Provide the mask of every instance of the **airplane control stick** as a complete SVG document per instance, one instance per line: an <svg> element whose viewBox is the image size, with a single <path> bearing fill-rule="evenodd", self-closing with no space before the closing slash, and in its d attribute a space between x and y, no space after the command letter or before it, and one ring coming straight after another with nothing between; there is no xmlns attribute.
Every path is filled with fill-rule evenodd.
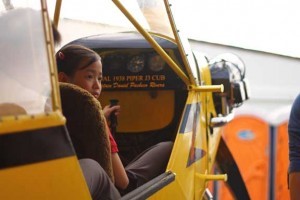
<svg viewBox="0 0 300 200"><path fill-rule="evenodd" d="M110 126L112 135L115 136L116 132L117 124L118 126L117 115L116 117L115 112L112 112L110 116ZM110 99L110 107L117 105L118 105L119 100L117 99Z"/></svg>

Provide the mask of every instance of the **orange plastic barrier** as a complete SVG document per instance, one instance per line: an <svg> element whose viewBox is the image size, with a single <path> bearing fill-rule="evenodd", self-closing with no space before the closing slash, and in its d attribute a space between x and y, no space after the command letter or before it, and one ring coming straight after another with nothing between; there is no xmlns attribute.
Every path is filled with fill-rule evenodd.
<svg viewBox="0 0 300 200"><path fill-rule="evenodd" d="M281 200L290 199L290 197L287 182L287 172L289 163L288 152L288 121L285 122L277 126L276 155L275 163L276 161L275 176L275 190L274 188L275 195L275 199L277 200Z"/></svg>
<svg viewBox="0 0 300 200"><path fill-rule="evenodd" d="M271 113L270 112L268 117L266 114L251 112L245 112L237 116L228 124L224 128L223 136L237 163L240 169L241 174L245 181L251 199L266 199L283 200L290 199L287 181L287 172L289 163L288 154L288 120L290 111L290 107L283 107ZM215 198L221 200L233 200L234 198L224 182L214 182L209 184L209 188L213 193Z"/></svg>
<svg viewBox="0 0 300 200"><path fill-rule="evenodd" d="M237 163L240 169L242 176L245 180L246 186L250 195L251 199L267 199L268 182L269 170L269 124L265 121L258 117L250 115L244 115L242 116L238 116L232 121L224 128L223 136ZM218 189L218 199L226 200L233 199L229 191L226 186L223 185L226 183L219 182L220 186Z"/></svg>

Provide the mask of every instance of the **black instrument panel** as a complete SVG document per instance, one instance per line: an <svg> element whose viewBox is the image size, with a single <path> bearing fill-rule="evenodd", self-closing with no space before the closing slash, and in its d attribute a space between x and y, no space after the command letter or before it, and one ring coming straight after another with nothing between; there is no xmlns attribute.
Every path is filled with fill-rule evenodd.
<svg viewBox="0 0 300 200"><path fill-rule="evenodd" d="M140 89L138 90L151 89L165 89L186 88L185 84L182 81L177 75L167 64L161 56L154 51L138 51L122 50L124 51L112 52L114 51L108 52L103 51L99 53L102 59L103 69L103 73L102 86L103 90L133 90Z"/></svg>

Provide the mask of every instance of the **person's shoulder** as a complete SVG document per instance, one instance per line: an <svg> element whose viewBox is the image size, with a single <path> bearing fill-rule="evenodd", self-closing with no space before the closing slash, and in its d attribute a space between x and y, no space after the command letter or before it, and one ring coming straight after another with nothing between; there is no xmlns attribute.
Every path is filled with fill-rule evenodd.
<svg viewBox="0 0 300 200"><path fill-rule="evenodd" d="M293 105L295 105L300 106L300 92L296 97L293 103Z"/></svg>
<svg viewBox="0 0 300 200"><path fill-rule="evenodd" d="M294 102L292 104L291 112L290 117L291 117L296 114L297 116L300 111L300 93L299 93L294 100Z"/></svg>

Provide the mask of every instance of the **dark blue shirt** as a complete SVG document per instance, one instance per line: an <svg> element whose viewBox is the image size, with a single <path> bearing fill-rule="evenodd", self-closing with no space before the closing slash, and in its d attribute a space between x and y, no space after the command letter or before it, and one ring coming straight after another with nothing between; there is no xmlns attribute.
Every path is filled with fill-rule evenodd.
<svg viewBox="0 0 300 200"><path fill-rule="evenodd" d="M300 172L300 93L296 98L292 106L288 125L289 143L289 158L290 162L289 169L289 173L294 172Z"/></svg>

